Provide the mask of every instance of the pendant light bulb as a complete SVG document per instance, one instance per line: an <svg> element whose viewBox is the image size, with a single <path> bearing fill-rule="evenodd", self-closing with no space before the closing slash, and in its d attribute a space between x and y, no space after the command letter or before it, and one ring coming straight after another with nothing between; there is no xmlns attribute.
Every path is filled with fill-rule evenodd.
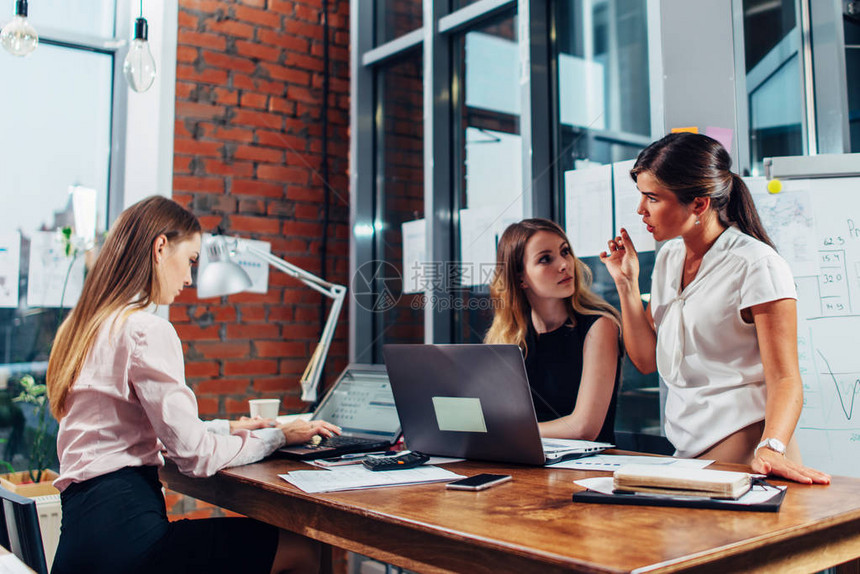
<svg viewBox="0 0 860 574"><path fill-rule="evenodd" d="M38 35L36 31L30 23L27 17L28 13L28 7L27 0L17 0L15 6L15 14L12 20L4 26L0 32L0 44L10 53L15 56L23 57L34 51L38 44Z"/></svg>
<svg viewBox="0 0 860 574"><path fill-rule="evenodd" d="M148 25L145 18L137 18L135 22L135 33L123 66L123 72L131 88L137 92L144 92L152 86L156 75L155 62L148 43Z"/></svg>

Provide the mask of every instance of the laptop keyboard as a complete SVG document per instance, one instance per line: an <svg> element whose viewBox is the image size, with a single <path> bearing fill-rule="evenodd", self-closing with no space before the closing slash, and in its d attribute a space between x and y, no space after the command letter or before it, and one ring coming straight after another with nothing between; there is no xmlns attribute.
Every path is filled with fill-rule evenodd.
<svg viewBox="0 0 860 574"><path fill-rule="evenodd" d="M306 445L315 448L334 448L357 445L370 444L375 444L379 442L379 440L365 438L337 435L324 439L317 444L309 443Z"/></svg>

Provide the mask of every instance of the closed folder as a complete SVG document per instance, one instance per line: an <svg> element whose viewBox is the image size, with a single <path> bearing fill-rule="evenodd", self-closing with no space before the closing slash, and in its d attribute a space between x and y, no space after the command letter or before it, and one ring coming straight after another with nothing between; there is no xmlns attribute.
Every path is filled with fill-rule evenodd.
<svg viewBox="0 0 860 574"><path fill-rule="evenodd" d="M751 481L749 474L740 472L645 465L629 465L616 470L613 477L613 486L616 491L669 495L737 499L750 489Z"/></svg>

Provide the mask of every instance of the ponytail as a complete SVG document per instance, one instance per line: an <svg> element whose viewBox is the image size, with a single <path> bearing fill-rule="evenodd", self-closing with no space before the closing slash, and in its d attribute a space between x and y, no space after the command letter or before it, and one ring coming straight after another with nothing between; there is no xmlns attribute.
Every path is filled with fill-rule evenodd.
<svg viewBox="0 0 860 574"><path fill-rule="evenodd" d="M748 188L742 179L738 174L731 173L732 181L728 201L725 208L725 214L728 221L736 225L739 230L776 249L764 228Z"/></svg>

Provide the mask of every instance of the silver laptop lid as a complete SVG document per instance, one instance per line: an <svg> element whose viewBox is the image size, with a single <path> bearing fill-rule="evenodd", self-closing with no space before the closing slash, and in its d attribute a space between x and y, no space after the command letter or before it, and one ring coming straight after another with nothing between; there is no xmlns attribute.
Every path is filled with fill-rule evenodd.
<svg viewBox="0 0 860 574"><path fill-rule="evenodd" d="M343 372L313 414L312 419L322 419L337 425L342 428L344 435L389 441L394 444L400 433L400 423L387 373L384 365L351 364Z"/></svg>
<svg viewBox="0 0 860 574"><path fill-rule="evenodd" d="M515 345L391 345L383 345L383 353L408 448L424 453L490 461L542 465L546 463L521 350Z"/></svg>

